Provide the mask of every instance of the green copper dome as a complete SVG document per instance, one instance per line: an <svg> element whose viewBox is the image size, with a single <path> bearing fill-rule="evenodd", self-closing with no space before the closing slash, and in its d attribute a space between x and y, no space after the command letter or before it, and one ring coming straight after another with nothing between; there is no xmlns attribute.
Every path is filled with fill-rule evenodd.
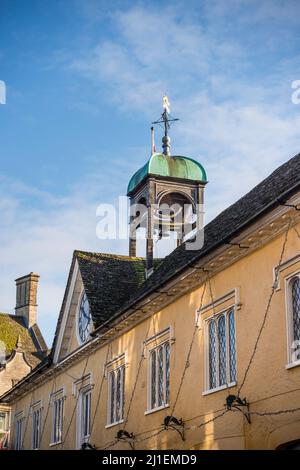
<svg viewBox="0 0 300 470"><path fill-rule="evenodd" d="M127 194L131 193L148 174L165 177L169 177L192 180L206 183L207 179L206 172L200 163L190 158L181 156L169 156L159 153L154 153L142 168L139 169L130 179L127 190Z"/></svg>

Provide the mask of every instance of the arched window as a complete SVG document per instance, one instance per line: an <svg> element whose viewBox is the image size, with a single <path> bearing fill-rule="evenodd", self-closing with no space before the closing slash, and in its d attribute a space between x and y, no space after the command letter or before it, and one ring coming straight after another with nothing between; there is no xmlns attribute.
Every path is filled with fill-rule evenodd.
<svg viewBox="0 0 300 470"><path fill-rule="evenodd" d="M184 235L189 233L194 228L195 222L195 209L192 202L187 195L182 194L180 193L172 192L163 195L159 201L159 206L155 217L156 223L158 222L159 231L162 237L163 236L171 231L176 231L180 239L182 239Z"/></svg>
<svg viewBox="0 0 300 470"><path fill-rule="evenodd" d="M208 373L207 388L210 390L235 383L236 379L236 355L235 332L235 324L234 309L227 310L228 311L214 317L208 321L208 353L207 358L208 362L207 367Z"/></svg>

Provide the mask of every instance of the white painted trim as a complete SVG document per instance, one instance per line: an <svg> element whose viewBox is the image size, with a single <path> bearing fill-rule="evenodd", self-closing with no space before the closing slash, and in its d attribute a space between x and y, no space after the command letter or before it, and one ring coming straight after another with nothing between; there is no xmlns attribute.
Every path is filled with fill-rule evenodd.
<svg viewBox="0 0 300 470"><path fill-rule="evenodd" d="M56 367L60 367L62 365L66 362L67 362L73 357L77 355L78 353L83 351L89 347L94 343L97 343L98 339L99 341L98 336L90 341L86 343L85 343L80 347L64 358L62 359ZM101 344L100 347L102 346Z"/></svg>
<svg viewBox="0 0 300 470"><path fill-rule="evenodd" d="M151 387L152 379L151 362L150 364L151 358L151 352L157 349L167 343L169 343L170 350L169 353L169 361L170 373L171 371L171 348L172 342L170 337L171 327L162 331L166 333L164 334L159 333L156 335L151 337L151 343L156 342L153 346L147 349L147 353L145 357L147 357L147 409L145 413L148 414L168 406L170 405L164 403L164 404L160 406L155 408L151 408L151 395L152 391ZM164 381L163 385L164 391L164 397L166 394L166 385L165 379ZM164 370L166 366L165 359L165 353L163 356L163 364ZM158 387L158 373L156 373L156 390ZM158 343L156 340L157 337L161 339ZM169 337L166 336L169 332ZM164 379L166 378L164 374Z"/></svg>
<svg viewBox="0 0 300 470"><path fill-rule="evenodd" d="M92 388L94 387L93 372L91 371L84 376L74 381L72 385L72 395L78 398L78 394L87 387Z"/></svg>
<svg viewBox="0 0 300 470"><path fill-rule="evenodd" d="M296 361L297 362L287 364L285 367L287 370L297 367L299 367L300 365L300 360Z"/></svg>
<svg viewBox="0 0 300 470"><path fill-rule="evenodd" d="M221 310L213 313L205 319L204 324L204 361L205 359L204 368L204 382L205 390L201 393L205 395L212 392L222 390L231 386L234 386L230 384L236 384L236 382L228 382L222 386L218 386L212 389L209 388L209 338L208 325L212 319L218 320L221 315L225 315L226 341L226 379L230 378L230 365L228 361L229 357L229 330L228 319L229 313L233 310L234 314L235 334L236 367L236 376L237 374L237 352L236 329L236 304L232 304ZM216 341L216 374L218 374L219 366L219 343L220 342ZM216 325L216 336L218 331L217 328L217 322Z"/></svg>
<svg viewBox="0 0 300 470"><path fill-rule="evenodd" d="M37 401L30 405L29 411L29 415L32 416L33 412L34 411L38 409L42 409L43 407L42 400L37 400Z"/></svg>
<svg viewBox="0 0 300 470"><path fill-rule="evenodd" d="M76 397L77 402L76 407L76 449L80 449L82 444L87 440L89 436L84 436L83 438L82 431L83 422L82 419L82 399L85 394L90 393L90 404L89 402L90 410L90 414L91 416L92 400L92 391L94 387L93 374L92 372L88 372L88 373L79 379L75 380L72 387L72 395Z"/></svg>
<svg viewBox="0 0 300 470"><path fill-rule="evenodd" d="M116 422L105 425L105 429L108 429L117 425L124 423L124 421L126 420L122 419Z"/></svg>
<svg viewBox="0 0 300 470"><path fill-rule="evenodd" d="M25 432L24 426L25 414L23 410L15 414L14 419L14 445L17 450L22 450L23 446L24 436L24 430ZM20 434L18 437L17 431L19 427L20 429Z"/></svg>
<svg viewBox="0 0 300 470"><path fill-rule="evenodd" d="M49 447L52 447L62 444L63 441L58 441L56 442L51 442L49 445Z"/></svg>
<svg viewBox="0 0 300 470"><path fill-rule="evenodd" d="M54 401L61 398L66 399L66 391L65 386L64 386L59 389L55 391L50 393L49 396L49 403L51 407Z"/></svg>
<svg viewBox="0 0 300 470"><path fill-rule="evenodd" d="M88 385L80 389L76 408L76 448L80 450L83 443L88 441L90 434L86 436L83 436L83 409L82 405L84 395L89 394L90 398L89 399L89 416L91 416L92 402L92 390L93 386ZM90 427L91 423L89 423Z"/></svg>
<svg viewBox="0 0 300 470"><path fill-rule="evenodd" d="M273 269L273 283L275 284L276 280L277 280L276 291L282 290L281 289L281 284L280 273L285 270L294 265L300 262L300 254L297 255L287 260L280 265L275 266ZM289 276L287 277L293 276L299 272L299 268L297 268L293 273L289 274ZM277 279L276 278L277 275Z"/></svg>
<svg viewBox="0 0 300 470"><path fill-rule="evenodd" d="M171 326L170 326L159 332L154 335L153 335L145 340L144 341L144 345L146 346L150 343L154 341L156 341L163 336L170 334L171 330Z"/></svg>
<svg viewBox="0 0 300 470"><path fill-rule="evenodd" d="M32 425L31 434L31 446L32 450L39 450L41 442L41 433L43 428L42 421L42 407L40 406L41 402L37 402L37 403L32 410L31 415L31 421ZM37 442L38 440L38 446L34 446L34 439L36 430L34 424L35 424L34 419L34 414L37 413L38 418L39 422L38 429L38 437Z"/></svg>
<svg viewBox="0 0 300 470"><path fill-rule="evenodd" d="M118 367L116 364L121 363L120 365L126 365L126 354L125 352L123 353L118 355L105 364L105 368L107 371L110 370L114 369Z"/></svg>
<svg viewBox="0 0 300 470"><path fill-rule="evenodd" d="M169 341L170 345L174 344L176 339L175 338L173 334L173 326L171 325L166 328L160 331L143 341L142 346L142 354L144 358L148 358L149 357L149 353L158 346L162 344L167 341ZM153 347L150 345L154 343Z"/></svg>
<svg viewBox="0 0 300 470"><path fill-rule="evenodd" d="M53 358L53 362L55 365L58 361L59 355L61 349L62 343L64 336L66 325L68 319L68 315L70 308L73 294L78 273L79 269L79 267L77 259L75 261L69 289L65 306L62 316L62 321L61 323L59 332L56 346Z"/></svg>
<svg viewBox="0 0 300 470"><path fill-rule="evenodd" d="M107 416L106 421L107 425L104 428L108 428L117 424L124 422L124 417L121 420L111 422L111 407L112 403L111 382L111 374L121 369L121 384L122 394L124 398L122 405L122 409L121 411L123 416L124 416L124 412L126 381L126 354L124 353L114 358L111 362L107 363L105 372L107 380L107 397L108 395L107 403Z"/></svg>
<svg viewBox="0 0 300 470"><path fill-rule="evenodd" d="M143 415L148 415L165 409L170 407L170 404L165 404L158 407L157 407L153 409L149 409L143 413L145 414Z"/></svg>
<svg viewBox="0 0 300 470"><path fill-rule="evenodd" d="M210 310L214 310L221 305L229 300L234 299L234 303L231 304L229 308L234 307L235 311L240 310L242 305L240 301L240 289L241 288L237 287L218 298L213 301L196 310L195 315L195 321L197 326L201 329L202 327L202 315L206 313L206 312ZM227 307L217 313L219 314L223 311L227 310Z"/></svg>
<svg viewBox="0 0 300 470"><path fill-rule="evenodd" d="M237 381L233 382L217 387L213 389L206 390L202 392L202 396L210 395L210 394L218 392L226 389L231 388L237 385Z"/></svg>
<svg viewBox="0 0 300 470"><path fill-rule="evenodd" d="M61 412L62 418L61 416L62 424L62 431L63 433L64 413L64 403L66 399L66 395L65 386L63 386L63 387L52 393L50 393L49 400L49 405L52 409L52 414L51 412L52 417L51 428L51 442L48 446L53 446L58 444L62 442L62 440L58 441L54 441L54 436L55 432L54 428L55 416L55 408L54 403L58 401L61 401L62 405Z"/></svg>
<svg viewBox="0 0 300 470"><path fill-rule="evenodd" d="M0 433L7 433L5 432L9 431L10 412L10 410L8 409L3 408L2 410L0 407L0 414L4 414L4 429L0 429Z"/></svg>

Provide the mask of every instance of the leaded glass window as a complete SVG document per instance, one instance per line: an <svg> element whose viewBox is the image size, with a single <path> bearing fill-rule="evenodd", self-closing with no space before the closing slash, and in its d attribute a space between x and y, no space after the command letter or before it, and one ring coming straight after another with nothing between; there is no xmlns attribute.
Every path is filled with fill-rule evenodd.
<svg viewBox="0 0 300 470"><path fill-rule="evenodd" d="M116 420L114 418L115 400L115 373L113 370L110 374L110 423L112 423Z"/></svg>
<svg viewBox="0 0 300 470"><path fill-rule="evenodd" d="M150 364L151 362L151 409L156 408L157 404L156 403L156 359L156 350L152 350L150 358L151 358Z"/></svg>
<svg viewBox="0 0 300 470"><path fill-rule="evenodd" d="M158 406L160 406L163 404L164 392L164 362L163 347L159 347L158 350Z"/></svg>
<svg viewBox="0 0 300 470"><path fill-rule="evenodd" d="M167 343L165 343L166 364L166 403L169 403L170 387L170 345L168 341Z"/></svg>
<svg viewBox="0 0 300 470"><path fill-rule="evenodd" d="M0 433L6 431L6 413L4 412L0 412Z"/></svg>
<svg viewBox="0 0 300 470"><path fill-rule="evenodd" d="M300 278L298 277L293 279L292 279L291 283L292 303L292 309L293 329L293 341L298 340L300 340Z"/></svg>
<svg viewBox="0 0 300 470"><path fill-rule="evenodd" d="M53 401L53 433L52 442L54 443L58 443L62 441L63 419L63 411L64 397L61 396Z"/></svg>
<svg viewBox="0 0 300 470"><path fill-rule="evenodd" d="M16 420L15 429L15 449L17 450L21 450L23 446L23 424L24 418L21 418Z"/></svg>
<svg viewBox="0 0 300 470"><path fill-rule="evenodd" d="M91 391L92 390L88 389L87 390L83 390L81 394L81 439L82 443L87 441L88 437L90 436L91 414Z"/></svg>
<svg viewBox="0 0 300 470"><path fill-rule="evenodd" d="M216 325L214 320L212 320L209 324L209 386L211 389L216 387Z"/></svg>
<svg viewBox="0 0 300 470"><path fill-rule="evenodd" d="M233 309L216 316L208 322L208 386L210 390L236 381L236 356L235 333L235 324L234 311Z"/></svg>
<svg viewBox="0 0 300 470"><path fill-rule="evenodd" d="M228 321L229 343L229 358L230 378L230 382L235 382L236 380L236 353L235 332L235 323L234 312L232 309L229 313L228 317Z"/></svg>
<svg viewBox="0 0 300 470"><path fill-rule="evenodd" d="M117 423L124 419L124 403L125 399L124 395L125 373L125 364L113 370L109 373L109 424Z"/></svg>
<svg viewBox="0 0 300 470"><path fill-rule="evenodd" d="M155 409L167 405L169 401L170 385L170 346L169 342L165 342L154 349L150 352L150 398L149 402L150 406L150 409Z"/></svg>
<svg viewBox="0 0 300 470"><path fill-rule="evenodd" d="M219 355L219 384L220 386L226 384L226 335L225 316L223 315L219 318L218 323L218 333Z"/></svg>
<svg viewBox="0 0 300 470"><path fill-rule="evenodd" d="M35 449L39 449L40 442L41 422L41 410L40 408L38 409L34 409L32 415L32 448Z"/></svg>

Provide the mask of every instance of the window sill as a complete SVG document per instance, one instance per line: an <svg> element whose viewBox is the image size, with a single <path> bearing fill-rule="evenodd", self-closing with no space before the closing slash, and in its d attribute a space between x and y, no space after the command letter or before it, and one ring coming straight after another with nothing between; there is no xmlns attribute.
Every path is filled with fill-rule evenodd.
<svg viewBox="0 0 300 470"><path fill-rule="evenodd" d="M237 382L232 382L227 385L223 385L215 388L213 389L207 390L203 392L202 391L202 396L204 396L221 391L236 386Z"/></svg>
<svg viewBox="0 0 300 470"><path fill-rule="evenodd" d="M288 369L286 370L291 369L295 367L300 366L300 360L293 362L286 365L285 368Z"/></svg>
<svg viewBox="0 0 300 470"><path fill-rule="evenodd" d="M54 442L49 444L49 447L54 447L54 446L62 444L62 443L61 439L60 441Z"/></svg>
<svg viewBox="0 0 300 470"><path fill-rule="evenodd" d="M117 422L111 423L105 426L106 429L110 428L119 424L122 424L124 421L124 419L118 421Z"/></svg>
<svg viewBox="0 0 300 470"><path fill-rule="evenodd" d="M162 410L168 408L169 408L170 405L168 404L164 404L166 405L163 405L159 407L145 411L144 414L144 415L148 415Z"/></svg>

